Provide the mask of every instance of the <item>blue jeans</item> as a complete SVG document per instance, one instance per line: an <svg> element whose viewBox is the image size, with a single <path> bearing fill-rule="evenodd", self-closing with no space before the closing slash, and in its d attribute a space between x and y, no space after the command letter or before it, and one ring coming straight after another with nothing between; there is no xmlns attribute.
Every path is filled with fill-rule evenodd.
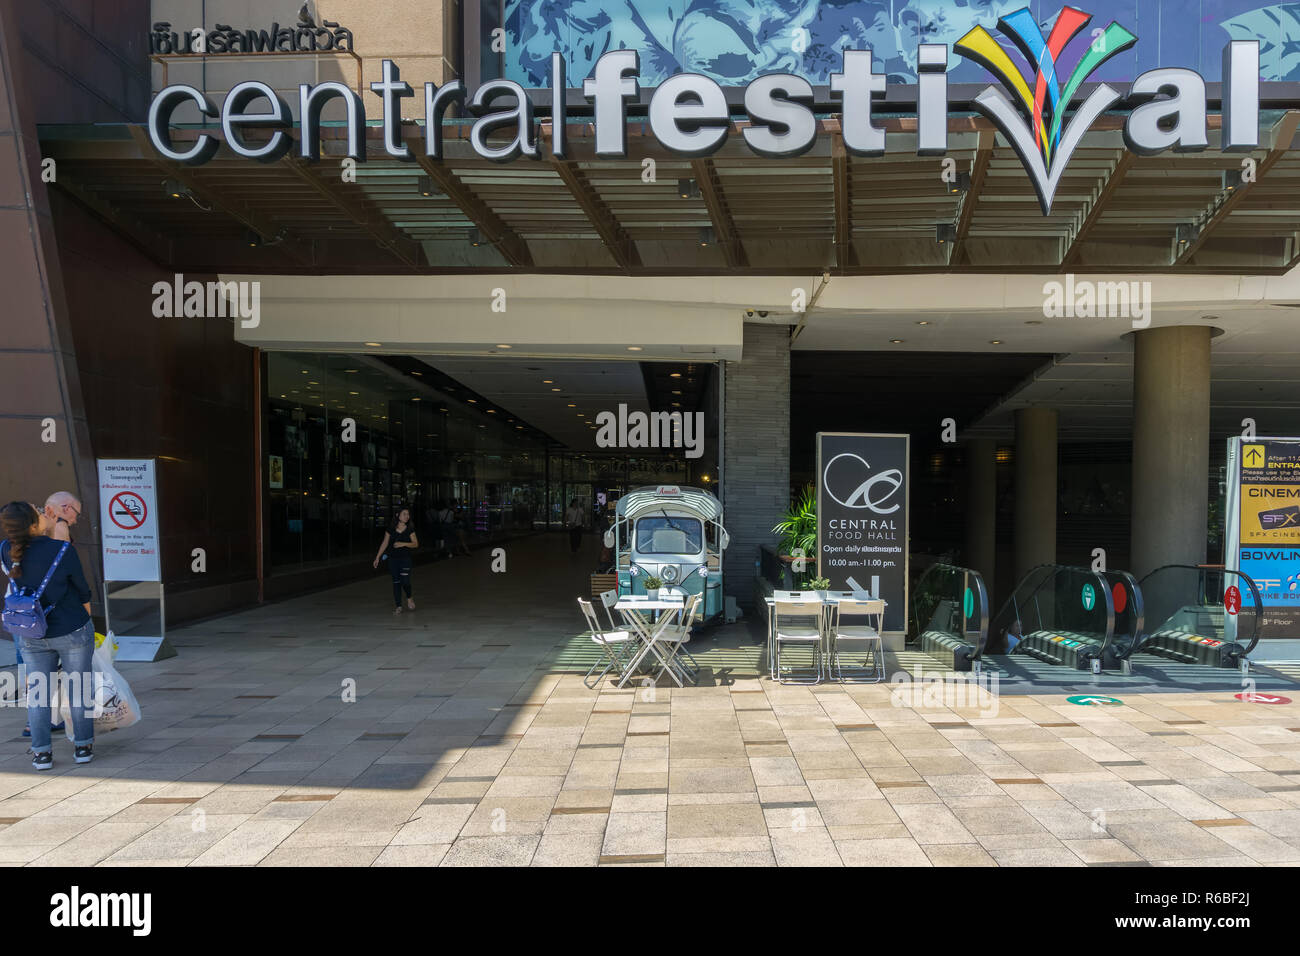
<svg viewBox="0 0 1300 956"><path fill-rule="evenodd" d="M94 629L93 622L88 620L81 628L63 636L40 638L20 637L28 682L27 698L28 720L31 730L32 750L37 753L51 751L51 690L55 685L60 665L67 676L72 679L64 691L72 693L71 708L74 742L76 746L92 745L94 738L94 719L88 715L88 707L93 708L93 675Z"/></svg>

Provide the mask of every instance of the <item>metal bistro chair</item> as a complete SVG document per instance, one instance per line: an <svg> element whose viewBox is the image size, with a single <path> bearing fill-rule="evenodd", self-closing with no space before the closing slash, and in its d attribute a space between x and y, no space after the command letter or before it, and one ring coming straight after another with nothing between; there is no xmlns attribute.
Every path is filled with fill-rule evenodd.
<svg viewBox="0 0 1300 956"><path fill-rule="evenodd" d="M597 618L591 601L579 597L578 603L590 629L591 639L602 649L602 657L594 663L583 679L584 686L593 690L611 669L615 669L619 677L623 676L626 657L630 649L635 649L638 643L637 637L626 630L615 630L602 628ZM593 680L592 675L603 662L605 666Z"/></svg>
<svg viewBox="0 0 1300 956"><path fill-rule="evenodd" d="M830 610L830 623L828 629L830 671L833 679L839 682L875 683L884 680L885 673L882 631L885 601L871 598L866 592L853 592L852 597L841 597ZM841 661L840 643L865 645L863 651L870 649L873 667L849 668L850 674L846 677ZM846 618L866 618L868 623L844 623ZM875 617L874 626L868 622Z"/></svg>
<svg viewBox="0 0 1300 956"><path fill-rule="evenodd" d="M777 598L773 605L775 652L772 677L782 684L818 684L822 681L823 666L821 618L822 610L820 602L784 600ZM788 681L782 676L781 653L785 645L809 646L813 651L815 668L810 680L798 679L793 671ZM796 623L812 617L813 623Z"/></svg>
<svg viewBox="0 0 1300 956"><path fill-rule="evenodd" d="M619 600L620 596L615 588L602 592L599 596L612 632L620 629L614 617L614 609Z"/></svg>
<svg viewBox="0 0 1300 956"><path fill-rule="evenodd" d="M690 640L691 628L703 603L703 595L693 595L683 612L683 618L680 624L667 626L659 641L669 649L665 661L665 666L678 665L693 683L697 682L700 666L685 647Z"/></svg>

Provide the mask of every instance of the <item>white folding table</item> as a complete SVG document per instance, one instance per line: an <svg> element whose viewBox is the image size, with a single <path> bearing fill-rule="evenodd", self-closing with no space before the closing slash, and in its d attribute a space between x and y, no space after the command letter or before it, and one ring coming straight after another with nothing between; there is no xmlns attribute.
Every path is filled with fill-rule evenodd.
<svg viewBox="0 0 1300 956"><path fill-rule="evenodd" d="M680 686L684 686L680 675L660 651L658 643L664 631L676 621L680 622L682 614L686 607L685 596L650 599L629 599L630 596L621 596L614 606L621 614L625 622L641 642L642 646L626 667L624 674L617 686L621 688L641 664L645 657L652 654L662 664L660 675L666 670ZM658 620L651 620L650 615L659 612Z"/></svg>

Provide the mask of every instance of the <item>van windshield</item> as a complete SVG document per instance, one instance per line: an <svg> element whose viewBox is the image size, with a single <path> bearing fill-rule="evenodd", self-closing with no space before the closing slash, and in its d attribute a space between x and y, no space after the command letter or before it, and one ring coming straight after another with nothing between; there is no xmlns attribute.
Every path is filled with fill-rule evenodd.
<svg viewBox="0 0 1300 956"><path fill-rule="evenodd" d="M635 550L642 554L696 554L702 550L702 524L699 519L686 517L648 516L637 520L635 535Z"/></svg>

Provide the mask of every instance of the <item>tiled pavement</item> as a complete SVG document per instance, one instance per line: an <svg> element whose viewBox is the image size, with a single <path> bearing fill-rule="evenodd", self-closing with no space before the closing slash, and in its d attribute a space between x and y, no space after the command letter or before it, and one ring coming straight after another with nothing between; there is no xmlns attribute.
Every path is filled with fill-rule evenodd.
<svg viewBox="0 0 1300 956"><path fill-rule="evenodd" d="M579 619L571 598L586 590L586 559L571 559L559 538L508 545L509 572L494 576L486 554L416 569L419 612L389 617L386 577L177 630L178 657L157 664L123 665L147 716L138 726L102 737L94 764L78 768L60 741L53 773L37 775L23 754L21 710L5 715L10 736L0 763L0 862L40 865L1070 865L1294 864L1300 861L1300 717L1294 707L1239 704L1228 691L1123 695L1125 706L1098 708L1069 705L1062 694L915 702L901 706L888 685L788 687L752 676L753 646L742 627L724 629L700 642L710 662L700 687L588 691L570 668Z"/></svg>

